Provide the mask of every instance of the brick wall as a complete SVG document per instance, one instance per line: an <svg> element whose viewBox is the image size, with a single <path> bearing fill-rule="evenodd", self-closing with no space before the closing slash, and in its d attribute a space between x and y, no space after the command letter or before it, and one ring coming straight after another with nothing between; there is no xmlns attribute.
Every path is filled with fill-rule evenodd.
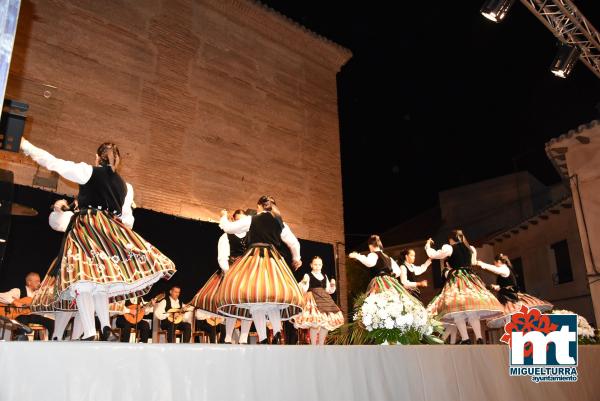
<svg viewBox="0 0 600 401"><path fill-rule="evenodd" d="M278 201L284 217L298 237L335 244L344 240L336 74L351 55L348 51L312 33L257 3L238 0L147 0L99 1L29 0L22 4L6 97L30 103L26 136L35 144L62 158L92 162L96 146L107 139L117 142L123 155L122 175L135 187L137 206L200 220L217 220L220 208L254 207L260 194L271 193ZM18 184L32 185L34 174L47 174L22 156L1 152L0 167L13 169ZM76 187L60 179L56 191L73 195ZM340 291L346 289L343 251L340 257Z"/></svg>

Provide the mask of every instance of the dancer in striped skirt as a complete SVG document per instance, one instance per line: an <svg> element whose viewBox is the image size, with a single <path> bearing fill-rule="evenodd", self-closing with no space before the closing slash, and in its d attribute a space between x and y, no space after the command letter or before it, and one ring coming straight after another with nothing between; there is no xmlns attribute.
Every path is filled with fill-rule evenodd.
<svg viewBox="0 0 600 401"><path fill-rule="evenodd" d="M81 317L85 339L95 338L94 311L98 316L102 326L102 338L106 339L110 333L109 320L109 302L126 299L147 293L153 284L161 278L169 278L176 272L174 263L157 249L132 230L134 220L132 211L133 189L116 171L120 161L120 154L116 144L104 143L97 149L95 166L84 163L75 163L59 159L23 139L21 143L22 151L43 167L56 172L66 179L79 184L78 208L73 214L67 229L54 268L47 273L55 278L53 299L50 306L56 309L63 309L68 302L70 309L74 308L74 300Z"/></svg>
<svg viewBox="0 0 600 401"><path fill-rule="evenodd" d="M480 323L480 319L500 315L503 309L500 303L491 292L487 290L481 278L472 271L471 266L476 265L476 251L474 247L470 246L461 230L453 230L449 237L449 244L444 244L440 250L431 249L431 238L426 242L425 249L429 258L434 259L445 259L450 268L446 282L440 294L428 305L428 310L433 311L437 314L437 318L443 322L455 323L462 339L461 344L470 344L465 319L469 322L475 334L477 343L483 343Z"/></svg>
<svg viewBox="0 0 600 401"><path fill-rule="evenodd" d="M329 280L327 276L322 274L323 261L319 256L315 256L311 262L311 273L305 275L303 279L300 283L300 286L305 293L305 304L303 312L294 319L294 326L297 328L310 330L310 340L312 345L316 345L318 339L318 344L323 345L327 336L328 332L334 330L344 324L344 318L342 312L333 300L330 294L334 293L336 289L335 279Z"/></svg>
<svg viewBox="0 0 600 401"><path fill-rule="evenodd" d="M301 266L300 243L283 220L274 199L269 196L262 196L258 201L258 213L255 217L245 216L234 222L228 220L226 211L222 211L220 226L227 234L241 234L247 232L249 248L242 257L233 263L219 287L219 313L230 317L253 320L261 343L266 343L266 334L267 316L273 329L275 343L280 337L281 321L290 319L302 312L303 296L295 278L279 250L283 242L290 248L292 256L292 266L296 269Z"/></svg>
<svg viewBox="0 0 600 401"><path fill-rule="evenodd" d="M502 315L488 320L487 325L491 328L499 328L504 326L510 319L511 315L519 311L522 305L536 309L543 313L552 309L553 305L528 294L519 292L516 278L509 258L505 255L501 253L495 256L493 264L488 264L481 261L476 262L478 266L497 275L497 283L490 286L497 298L504 307L504 311Z"/></svg>
<svg viewBox="0 0 600 401"><path fill-rule="evenodd" d="M247 247L246 240L246 233L236 234L229 234L225 233L219 238L218 245L218 263L220 267L208 280L189 303L201 311L201 314L205 317L222 320L222 316L218 314L218 301L217 297L219 287L225 275L233 263L244 254ZM225 322L226 332L224 341L227 343L232 343L232 335L237 319L233 317L226 317ZM242 319L239 343L247 343L249 331L252 323L251 319ZM232 221L237 221L246 216L245 212L239 209L234 212Z"/></svg>
<svg viewBox="0 0 600 401"><path fill-rule="evenodd" d="M395 261L382 251L383 247L382 243L378 235L371 235L368 241L370 253L366 256L353 251L348 257L357 260L370 269L372 273L373 277L368 286L367 291L367 295L390 290L399 293L406 302L410 302L414 304L416 308L424 308L421 302L417 299L404 287L407 283L407 279L406 272L401 270ZM400 282L395 278L400 277Z"/></svg>

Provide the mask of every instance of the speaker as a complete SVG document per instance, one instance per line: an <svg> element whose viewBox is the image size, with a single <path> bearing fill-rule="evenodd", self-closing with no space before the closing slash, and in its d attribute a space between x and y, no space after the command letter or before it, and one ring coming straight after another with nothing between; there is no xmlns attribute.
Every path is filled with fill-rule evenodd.
<svg viewBox="0 0 600 401"><path fill-rule="evenodd" d="M2 147L1 149L14 152L19 152L21 140L23 135L26 119L26 112L28 109L28 105L24 103L8 99L6 99L4 103L3 110L0 119L0 137L2 141Z"/></svg>

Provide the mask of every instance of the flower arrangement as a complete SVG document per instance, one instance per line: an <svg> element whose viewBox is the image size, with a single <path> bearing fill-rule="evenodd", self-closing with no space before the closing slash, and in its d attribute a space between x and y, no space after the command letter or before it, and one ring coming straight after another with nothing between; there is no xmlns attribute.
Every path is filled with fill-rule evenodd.
<svg viewBox="0 0 600 401"><path fill-rule="evenodd" d="M366 330L365 337L377 344L397 343L402 344L419 344L422 342L437 343L441 340L433 336L439 323L431 320L423 306L414 302L404 295L390 291L371 294L366 297L354 316L354 320Z"/></svg>

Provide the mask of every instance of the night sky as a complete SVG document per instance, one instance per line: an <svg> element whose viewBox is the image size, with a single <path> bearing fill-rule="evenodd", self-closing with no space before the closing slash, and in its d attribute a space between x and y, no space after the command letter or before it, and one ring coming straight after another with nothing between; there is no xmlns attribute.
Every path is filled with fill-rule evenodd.
<svg viewBox="0 0 600 401"><path fill-rule="evenodd" d="M380 233L436 205L439 191L522 170L528 170L546 185L556 183L560 179L545 154L544 143L579 125L600 118L600 80L581 62L567 79L556 78L548 69L555 56L557 41L548 29L517 0L503 23L495 24L478 13L483 1L431 1L389 3L373 2L268 0L263 3L313 31L351 50L354 55L338 75L338 90L346 237L347 247L359 244L369 233ZM600 3L589 1L575 1L579 8L596 27L600 27Z"/></svg>

